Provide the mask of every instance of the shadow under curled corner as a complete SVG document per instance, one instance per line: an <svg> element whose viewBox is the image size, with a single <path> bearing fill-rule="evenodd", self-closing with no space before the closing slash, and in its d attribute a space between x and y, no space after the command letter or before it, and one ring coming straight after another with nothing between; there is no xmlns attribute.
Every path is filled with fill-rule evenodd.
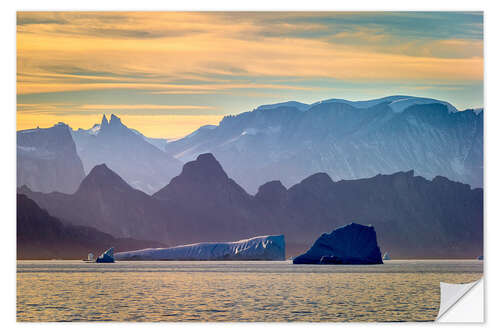
<svg viewBox="0 0 500 333"><path fill-rule="evenodd" d="M440 309L435 321L442 323L480 323L484 322L484 276L481 279L467 284L452 284L441 282L440 285Z"/></svg>

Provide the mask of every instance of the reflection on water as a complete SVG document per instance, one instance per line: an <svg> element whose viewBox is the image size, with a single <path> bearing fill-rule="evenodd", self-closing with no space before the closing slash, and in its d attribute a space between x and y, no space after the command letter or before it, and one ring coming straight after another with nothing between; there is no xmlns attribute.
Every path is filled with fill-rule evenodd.
<svg viewBox="0 0 500 333"><path fill-rule="evenodd" d="M289 262L120 262L113 264L96 264L77 261L17 261L17 321L433 321L439 310L439 282L466 283L479 279L482 274L482 262L473 260L425 261L404 261L392 260L383 265L367 266L325 266L293 265Z"/></svg>

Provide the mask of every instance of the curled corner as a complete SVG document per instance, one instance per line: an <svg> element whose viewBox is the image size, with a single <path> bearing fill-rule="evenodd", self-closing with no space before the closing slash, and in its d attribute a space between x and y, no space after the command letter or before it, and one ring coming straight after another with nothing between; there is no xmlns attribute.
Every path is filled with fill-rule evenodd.
<svg viewBox="0 0 500 333"><path fill-rule="evenodd" d="M452 284L440 282L440 309L435 321L440 322L483 322L484 317L483 315L484 291L483 278L471 283L463 284Z"/></svg>

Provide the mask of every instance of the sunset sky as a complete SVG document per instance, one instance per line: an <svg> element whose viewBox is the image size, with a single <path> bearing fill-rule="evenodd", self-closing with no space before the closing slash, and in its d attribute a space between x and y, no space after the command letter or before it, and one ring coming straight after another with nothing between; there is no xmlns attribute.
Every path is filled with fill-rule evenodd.
<svg viewBox="0 0 500 333"><path fill-rule="evenodd" d="M324 12L235 12L97 12L17 12L17 128L48 127L61 120L74 128L88 128L100 120L100 115L114 113L121 117L126 125L153 137L175 138L183 136L205 124L217 124L224 115L249 111L260 105L291 100L309 103L324 99L337 98L360 100L399 94L429 97L446 100L460 109L483 106L483 13L439 12L370 13Z"/></svg>

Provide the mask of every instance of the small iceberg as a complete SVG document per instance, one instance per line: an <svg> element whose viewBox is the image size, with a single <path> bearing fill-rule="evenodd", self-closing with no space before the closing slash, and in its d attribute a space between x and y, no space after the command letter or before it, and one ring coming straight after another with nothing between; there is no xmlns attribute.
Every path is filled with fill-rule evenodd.
<svg viewBox="0 0 500 333"><path fill-rule="evenodd" d="M96 260L96 263L114 263L115 259L114 258L114 248L112 247L106 251L99 256Z"/></svg>
<svg viewBox="0 0 500 333"><path fill-rule="evenodd" d="M94 257L93 253L89 253L87 257L87 259L83 259L84 262L94 262Z"/></svg>
<svg viewBox="0 0 500 333"><path fill-rule="evenodd" d="M319 237L307 252L294 258L293 264L325 264L348 265L356 265L383 264L381 253L377 242L375 230L373 226L366 226L354 223L335 229L329 234L324 234Z"/></svg>
<svg viewBox="0 0 500 333"><path fill-rule="evenodd" d="M153 248L124 252L120 252L115 255L116 260L177 260L181 261L218 260L261 260L280 261L285 260L285 244L284 235L274 235L272 236L262 236L234 242L222 242L218 243L212 242L184 245L168 248Z"/></svg>
<svg viewBox="0 0 500 333"><path fill-rule="evenodd" d="M388 252L385 252L382 259L384 260L382 261L391 260L391 258Z"/></svg>

